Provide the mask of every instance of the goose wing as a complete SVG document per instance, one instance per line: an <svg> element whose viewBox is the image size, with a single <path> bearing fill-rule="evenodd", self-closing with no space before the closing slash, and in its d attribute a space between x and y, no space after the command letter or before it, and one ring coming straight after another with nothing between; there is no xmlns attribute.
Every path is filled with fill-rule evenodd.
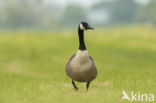
<svg viewBox="0 0 156 103"><path fill-rule="evenodd" d="M66 66L66 71L67 73L67 69L69 68L69 65L72 60L76 55L77 54L73 54L73 55L69 60Z"/></svg>
<svg viewBox="0 0 156 103"><path fill-rule="evenodd" d="M90 60L94 63L94 61L92 57L90 56L89 55Z"/></svg>
<svg viewBox="0 0 156 103"><path fill-rule="evenodd" d="M92 57L90 56L89 55L90 60L91 60L93 65L92 66L92 73L93 77L95 77L96 79L97 73L98 72L96 66Z"/></svg>

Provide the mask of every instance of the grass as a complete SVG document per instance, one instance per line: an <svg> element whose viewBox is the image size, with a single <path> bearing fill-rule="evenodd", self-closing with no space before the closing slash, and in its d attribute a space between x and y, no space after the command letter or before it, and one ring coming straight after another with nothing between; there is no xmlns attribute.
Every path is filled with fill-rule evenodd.
<svg viewBox="0 0 156 103"><path fill-rule="evenodd" d="M91 56L93 57L98 69L98 77L91 83L88 93L85 89L85 84L77 83L80 91L75 91L71 85L71 81L65 74L65 66L68 60L72 54L76 52L78 47L78 40L76 31L72 32L59 33L44 33L46 35L40 35L43 33L18 32L1 32L0 39L0 103L129 103L129 101L121 101L122 91L125 90L129 94L131 91L150 94L156 94L156 46L156 30L151 28L141 27L134 28L117 28L104 30L88 31L86 32L85 37L87 48ZM33 35L25 35L27 34L35 34ZM60 33L62 35L55 35ZM53 35L48 35L50 34L55 34Z"/></svg>

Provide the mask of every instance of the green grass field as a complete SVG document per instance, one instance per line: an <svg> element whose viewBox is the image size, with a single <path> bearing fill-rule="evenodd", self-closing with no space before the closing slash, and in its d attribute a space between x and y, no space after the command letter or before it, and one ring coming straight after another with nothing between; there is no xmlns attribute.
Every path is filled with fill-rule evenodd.
<svg viewBox="0 0 156 103"><path fill-rule="evenodd" d="M77 31L72 32L58 33L16 32L1 32L0 39L0 103L131 103L125 100L121 102L122 92L124 89L129 94L132 90L136 93L140 92L141 93L151 94L151 93L156 95L156 30L149 28L143 27L141 28L138 27L134 28L117 28L104 30L98 29L94 31L87 31L85 35L86 44L90 55L93 57L98 69L98 77L91 83L88 93L85 88L86 83L77 83L80 91L75 91L72 86L71 81L65 74L65 66L71 56L77 51L78 45Z"/></svg>

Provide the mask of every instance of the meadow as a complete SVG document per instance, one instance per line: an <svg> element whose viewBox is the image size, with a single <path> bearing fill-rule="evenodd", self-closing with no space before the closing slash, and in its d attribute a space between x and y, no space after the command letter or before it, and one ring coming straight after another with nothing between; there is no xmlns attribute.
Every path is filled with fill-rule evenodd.
<svg viewBox="0 0 156 103"><path fill-rule="evenodd" d="M141 92L139 93L154 94L156 97L156 32L155 28L145 27L136 27L128 28L124 28L102 29L96 29L93 31L87 31L85 34L86 45L90 55L93 57L98 69L98 75L96 79L92 82L90 86L89 91L86 92L85 83L77 83L80 91L75 91L72 86L71 81L65 74L65 66L71 56L77 51L78 47L78 39L77 30L73 31L68 31L55 33L47 32L0 32L0 103L132 103L126 100L121 101L122 93L123 90L130 94L132 90L136 93Z"/></svg>

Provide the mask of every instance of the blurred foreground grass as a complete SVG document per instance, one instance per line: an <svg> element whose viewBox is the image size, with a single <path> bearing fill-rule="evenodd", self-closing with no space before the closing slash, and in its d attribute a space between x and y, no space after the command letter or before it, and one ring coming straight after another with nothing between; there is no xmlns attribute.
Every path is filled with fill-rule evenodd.
<svg viewBox="0 0 156 103"><path fill-rule="evenodd" d="M122 91L124 90L128 93L132 92L131 91L150 94L152 93L156 95L156 30L149 28L142 27L142 28L136 27L138 28L122 28L102 30L88 31L85 33L85 37L87 48L90 53L94 59L98 69L98 75L97 79L92 82L88 92L86 92L85 88L85 84L77 83L79 87L79 91L75 91L71 85L71 81L65 74L65 66L67 62L71 55L77 51L78 45L77 31L73 32L47 33L41 33L33 32L35 33L25 32L1 32L0 39L0 103L118 103L122 102L124 103L128 103L128 101L121 101ZM32 35L24 35L26 34L34 34ZM53 34L55 35L48 35ZM61 34L63 35L56 35Z"/></svg>

